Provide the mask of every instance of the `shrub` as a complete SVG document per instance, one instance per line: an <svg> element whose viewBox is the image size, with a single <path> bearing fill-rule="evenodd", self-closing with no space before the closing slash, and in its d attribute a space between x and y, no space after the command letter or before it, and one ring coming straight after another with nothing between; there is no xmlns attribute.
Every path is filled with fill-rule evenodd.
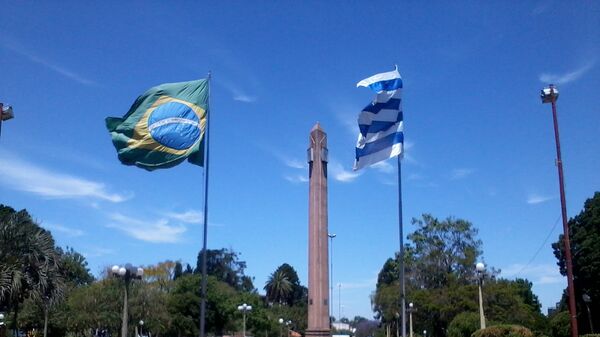
<svg viewBox="0 0 600 337"><path fill-rule="evenodd" d="M552 337L567 337L571 336L570 329L570 315L568 311L564 311L556 314L551 318L549 323Z"/></svg>
<svg viewBox="0 0 600 337"><path fill-rule="evenodd" d="M516 325L498 325L496 326L492 326L485 329L478 330L472 334L472 337L533 337L533 333L528 329L522 326Z"/></svg>
<svg viewBox="0 0 600 337"><path fill-rule="evenodd" d="M464 312L455 316L448 326L448 337L470 337L473 332L477 331L480 327L479 315L475 313L471 312Z"/></svg>

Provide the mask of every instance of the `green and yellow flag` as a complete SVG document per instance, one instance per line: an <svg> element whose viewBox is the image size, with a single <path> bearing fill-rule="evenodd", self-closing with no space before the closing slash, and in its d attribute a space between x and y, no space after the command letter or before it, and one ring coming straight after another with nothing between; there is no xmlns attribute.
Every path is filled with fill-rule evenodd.
<svg viewBox="0 0 600 337"><path fill-rule="evenodd" d="M203 147L207 119L208 103L208 79L194 81L163 84L150 89L140 96L136 100L125 116L121 118L110 117L106 118L106 126L110 133L120 161L126 165L134 165L149 170L172 167L178 164L187 158L190 163L202 166L204 162Z"/></svg>

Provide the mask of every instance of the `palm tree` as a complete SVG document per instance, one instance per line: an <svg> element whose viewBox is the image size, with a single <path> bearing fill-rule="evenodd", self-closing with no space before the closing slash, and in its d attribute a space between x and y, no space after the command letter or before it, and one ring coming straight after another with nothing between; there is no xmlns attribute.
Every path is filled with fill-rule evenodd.
<svg viewBox="0 0 600 337"><path fill-rule="evenodd" d="M58 272L58 255L51 234L37 225L25 210L17 212L12 211L7 215L3 215L0 219L0 303L7 305L14 313L13 327L16 332L19 306L27 297L42 298L58 290L57 286L62 282L57 278Z"/></svg>
<svg viewBox="0 0 600 337"><path fill-rule="evenodd" d="M270 302L275 302L280 304L287 303L290 296L293 292L293 284L291 283L287 274L284 270L278 269L270 275L265 285L264 289L266 293L267 300Z"/></svg>

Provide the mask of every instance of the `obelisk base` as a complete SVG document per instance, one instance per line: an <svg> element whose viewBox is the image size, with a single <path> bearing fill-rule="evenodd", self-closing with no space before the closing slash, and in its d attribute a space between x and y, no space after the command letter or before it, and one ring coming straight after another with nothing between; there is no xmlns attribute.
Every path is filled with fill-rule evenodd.
<svg viewBox="0 0 600 337"><path fill-rule="evenodd" d="M331 331L329 330L306 330L305 333L305 337L331 337Z"/></svg>

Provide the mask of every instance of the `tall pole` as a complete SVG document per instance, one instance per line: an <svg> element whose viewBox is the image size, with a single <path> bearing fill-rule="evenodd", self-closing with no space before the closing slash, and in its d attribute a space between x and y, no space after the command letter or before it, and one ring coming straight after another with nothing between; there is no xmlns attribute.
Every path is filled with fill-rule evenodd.
<svg viewBox="0 0 600 337"><path fill-rule="evenodd" d="M205 132L206 144L206 148L204 190L204 201L203 224L203 234L202 263L201 297L200 314L200 337L205 337L206 296L207 280L207 238L208 216L208 195L209 173L209 157L210 119L211 121L210 114L211 109L210 106L210 88L211 74L209 71L208 76L208 106L206 110L206 127Z"/></svg>
<svg viewBox="0 0 600 337"><path fill-rule="evenodd" d="M328 236L330 239L330 286L329 307L329 312L330 322L331 324L332 308L332 304L334 295L333 288L333 238L335 238L336 234L329 233Z"/></svg>
<svg viewBox="0 0 600 337"><path fill-rule="evenodd" d="M401 177L401 156L397 156L398 174L398 198L399 202L398 206L399 220L399 227L400 263L400 302L402 322L401 324L402 332L402 337L406 337L406 321L405 286L404 263L403 226L402 198Z"/></svg>
<svg viewBox="0 0 600 337"><path fill-rule="evenodd" d="M480 329L484 329L486 328L486 324L485 319L483 307L482 288L482 278L479 278L478 284L479 298L479 302L480 322Z"/></svg>
<svg viewBox="0 0 600 337"><path fill-rule="evenodd" d="M0 103L0 135L1 137L2 123L2 117L3 107L3 103Z"/></svg>
<svg viewBox="0 0 600 337"><path fill-rule="evenodd" d="M243 337L247 336L246 335L246 312L247 311L243 310Z"/></svg>
<svg viewBox="0 0 600 337"><path fill-rule="evenodd" d="M573 277L573 272L568 223L567 221L566 202L564 187L564 180L560 144L558 124L556 108L556 98L554 85L549 85L550 91L553 117L555 140L556 144L557 162L559 181L561 208L564 235L565 255L567 274L569 301L569 305L571 329L571 337L578 337L577 312L576 314L575 295Z"/></svg>
<svg viewBox="0 0 600 337"><path fill-rule="evenodd" d="M125 290L123 300L122 322L122 326L121 337L127 337L128 333L128 297L130 280L128 276L126 274L125 279Z"/></svg>
<svg viewBox="0 0 600 337"><path fill-rule="evenodd" d="M340 282L338 285L338 320L341 321L341 286L342 286Z"/></svg>

